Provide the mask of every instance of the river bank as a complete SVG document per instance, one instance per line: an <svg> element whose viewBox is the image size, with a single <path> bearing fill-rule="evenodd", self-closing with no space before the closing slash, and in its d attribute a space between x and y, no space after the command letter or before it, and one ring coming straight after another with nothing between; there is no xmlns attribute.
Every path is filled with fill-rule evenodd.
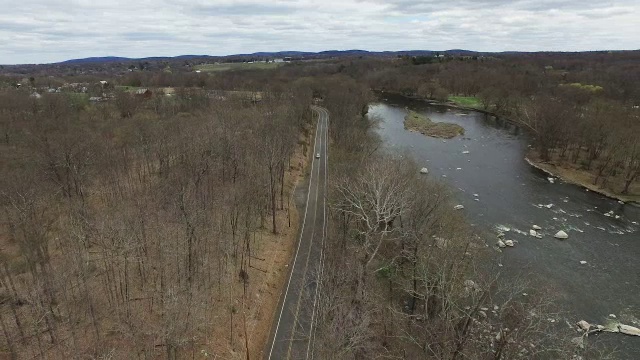
<svg viewBox="0 0 640 360"><path fill-rule="evenodd" d="M542 161L533 151L529 151L525 157L526 162L533 167L543 171L568 183L576 185L604 196L636 206L640 206L640 194L630 190L630 194L620 194L608 189L593 184L593 174L575 169ZM412 100L423 101L429 104L443 106L458 110L479 112L480 113L498 118L498 115L489 111L477 108L466 107L451 101L442 102L426 98L379 90L372 91L382 94L386 93L406 98ZM512 119L500 118L514 124L519 126L519 122ZM640 187L637 183L631 186L635 188Z"/></svg>
<svg viewBox="0 0 640 360"><path fill-rule="evenodd" d="M601 187L593 184L592 180L594 175L586 171L575 168L565 167L560 164L556 164L542 161L533 150L529 150L524 160L530 165L552 176L560 179L565 182L573 184L602 195L616 200L636 206L640 206L640 194L631 193L629 194L619 194L614 192L610 189Z"/></svg>

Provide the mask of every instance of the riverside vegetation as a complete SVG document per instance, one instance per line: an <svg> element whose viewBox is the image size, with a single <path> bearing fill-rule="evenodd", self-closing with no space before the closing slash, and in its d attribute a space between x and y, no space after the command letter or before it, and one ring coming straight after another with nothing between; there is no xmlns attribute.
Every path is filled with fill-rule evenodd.
<svg viewBox="0 0 640 360"><path fill-rule="evenodd" d="M456 136L464 134L464 128L457 124L438 122L434 122L426 116L410 110L409 113L405 116L404 125L405 129L412 130L431 137L450 139Z"/></svg>
<svg viewBox="0 0 640 360"><path fill-rule="evenodd" d="M434 59L403 58L392 62L369 60L364 66L368 71L360 72L347 68L374 89L443 102L453 100L463 106L470 106L516 122L532 133L532 147L529 157L534 163L567 179L615 197L632 201L640 201L640 87L636 86L640 78L640 51L621 51L566 54L543 53L453 57Z"/></svg>

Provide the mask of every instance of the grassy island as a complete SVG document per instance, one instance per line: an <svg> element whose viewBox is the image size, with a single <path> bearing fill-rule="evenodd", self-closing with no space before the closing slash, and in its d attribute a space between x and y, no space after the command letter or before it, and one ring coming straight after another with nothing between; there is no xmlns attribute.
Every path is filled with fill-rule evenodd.
<svg viewBox="0 0 640 360"><path fill-rule="evenodd" d="M434 122L429 118L414 111L410 111L405 117L404 124L405 129L418 132L424 135L439 138L444 138L448 139L460 135L464 135L464 128L456 124L440 122Z"/></svg>

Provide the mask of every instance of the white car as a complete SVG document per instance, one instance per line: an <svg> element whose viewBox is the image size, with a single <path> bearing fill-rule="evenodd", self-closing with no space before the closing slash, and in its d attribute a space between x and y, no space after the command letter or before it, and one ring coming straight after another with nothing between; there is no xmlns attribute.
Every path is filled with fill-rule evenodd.
<svg viewBox="0 0 640 360"><path fill-rule="evenodd" d="M320 153L316 153L316 157L317 159L320 158Z"/></svg>

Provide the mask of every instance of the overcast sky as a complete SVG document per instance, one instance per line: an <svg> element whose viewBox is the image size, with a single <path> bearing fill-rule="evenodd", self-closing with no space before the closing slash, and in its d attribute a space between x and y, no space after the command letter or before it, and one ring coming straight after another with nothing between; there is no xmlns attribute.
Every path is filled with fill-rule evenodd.
<svg viewBox="0 0 640 360"><path fill-rule="evenodd" d="M430 50L463 49L482 51L567 51L640 48L640 0L594 1L590 0L363 0L37 0L0 0L0 64L57 62L69 59L96 56L115 56L138 57L190 54L225 55L239 53L288 50L317 51L334 49L395 50L423 49Z"/></svg>

